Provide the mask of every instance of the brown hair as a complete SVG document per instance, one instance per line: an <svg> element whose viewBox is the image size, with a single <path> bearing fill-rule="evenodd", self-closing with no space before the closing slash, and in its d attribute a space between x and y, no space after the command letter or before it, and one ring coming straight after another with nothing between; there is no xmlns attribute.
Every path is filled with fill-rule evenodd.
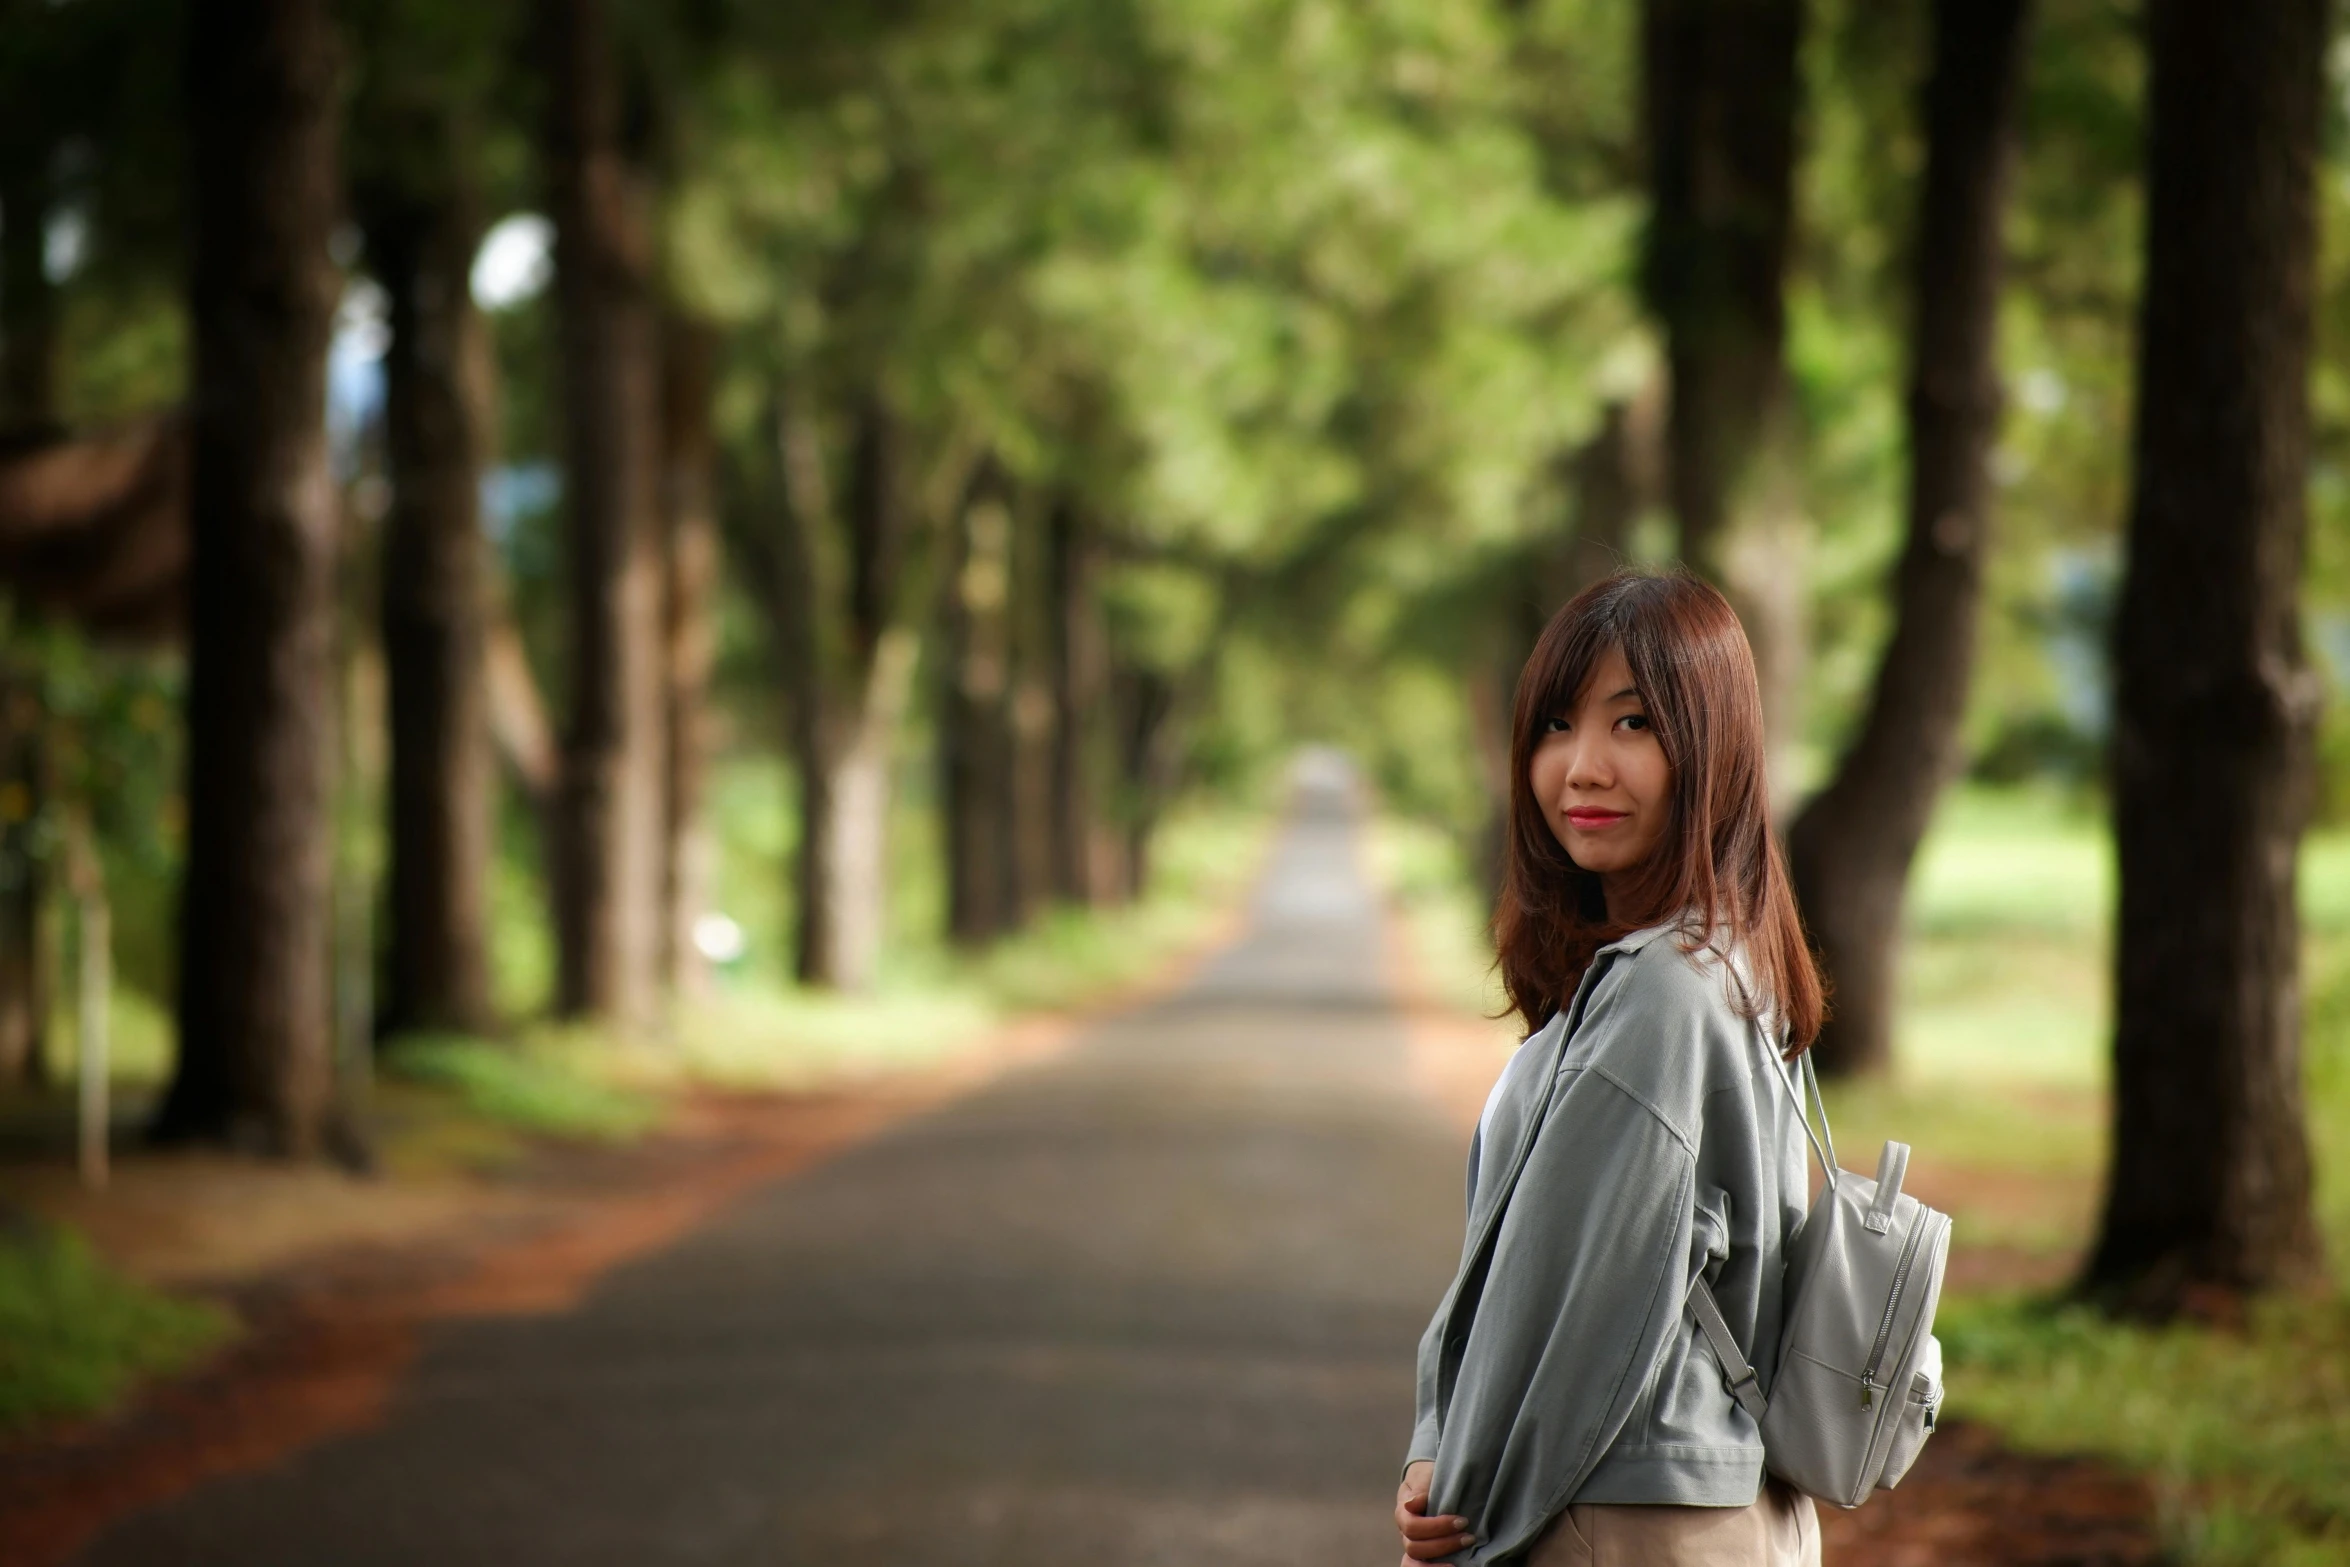
<svg viewBox="0 0 2350 1567"><path fill-rule="evenodd" d="M1759 685L1751 649L1735 613L1717 590L1683 570L1662 573L1620 572L1582 591L1551 618L1521 673L1514 702L1510 813L1493 931L1505 994L1531 1032L1569 1001L1596 949L1627 931L1682 915L1681 950L1692 953L1722 933L1745 951L1757 993L1733 997L1744 1016L1775 1011L1794 1054L1814 1041L1826 1010L1821 976L1805 941L1784 860L1770 827ZM1620 648L1670 768L1671 817L1657 848L1613 908L1602 898L1599 878L1576 865L1554 835L1530 782L1530 764L1548 719L1568 711L1608 649Z"/></svg>

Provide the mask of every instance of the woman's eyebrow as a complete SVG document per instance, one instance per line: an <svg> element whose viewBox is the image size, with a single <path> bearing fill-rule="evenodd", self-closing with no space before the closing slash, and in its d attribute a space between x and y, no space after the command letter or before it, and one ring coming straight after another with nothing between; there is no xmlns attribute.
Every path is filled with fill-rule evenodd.
<svg viewBox="0 0 2350 1567"><path fill-rule="evenodd" d="M1611 701L1620 700L1627 697L1638 698L1640 694L1636 688L1626 688L1611 695L1607 700Z"/></svg>

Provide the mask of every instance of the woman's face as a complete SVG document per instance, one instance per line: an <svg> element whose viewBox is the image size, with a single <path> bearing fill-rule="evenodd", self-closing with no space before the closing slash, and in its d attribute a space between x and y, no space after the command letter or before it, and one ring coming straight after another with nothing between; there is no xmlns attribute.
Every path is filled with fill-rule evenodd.
<svg viewBox="0 0 2350 1567"><path fill-rule="evenodd" d="M1660 843L1670 819L1670 769L1620 649L1610 648L1599 661L1569 711L1550 716L1539 739L1530 766L1530 784L1554 836L1578 866L1599 875L1606 890L1611 879L1644 863Z"/></svg>

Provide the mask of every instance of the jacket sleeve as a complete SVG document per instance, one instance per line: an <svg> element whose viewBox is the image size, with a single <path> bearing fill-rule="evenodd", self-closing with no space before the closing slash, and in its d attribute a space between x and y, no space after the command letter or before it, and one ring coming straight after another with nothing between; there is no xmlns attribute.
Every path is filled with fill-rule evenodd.
<svg viewBox="0 0 2350 1567"><path fill-rule="evenodd" d="M1437 1459L1441 1434L1437 1396L1437 1362L1445 1313L1441 1306L1420 1340L1417 1359L1415 1424L1404 1461L1406 1470L1414 1462Z"/></svg>
<svg viewBox="0 0 2350 1567"><path fill-rule="evenodd" d="M1688 1280L1695 1157L1690 1138L1613 1071L1603 1052L1587 1066L1566 1069L1498 1229L1440 1434L1430 1510L1468 1516L1480 1542L1457 1560L1480 1564L1513 1555L1573 1496L1622 1430L1676 1329ZM1443 1350L1423 1341L1422 1407L1436 1392L1426 1368Z"/></svg>
<svg viewBox="0 0 2350 1567"><path fill-rule="evenodd" d="M1415 1423L1403 1467L1419 1461L1437 1458L1440 1429L1438 1394L1438 1362L1444 1323L1448 1315L1451 1301L1450 1292L1440 1303L1420 1341L1417 1354ZM1467 1162L1466 1205L1473 1213L1482 1146L1482 1127L1473 1131Z"/></svg>

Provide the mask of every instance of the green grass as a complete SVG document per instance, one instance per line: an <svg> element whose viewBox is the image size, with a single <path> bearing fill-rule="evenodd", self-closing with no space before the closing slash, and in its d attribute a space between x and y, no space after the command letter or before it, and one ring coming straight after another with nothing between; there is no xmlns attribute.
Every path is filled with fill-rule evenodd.
<svg viewBox="0 0 2350 1567"><path fill-rule="evenodd" d="M111 1405L140 1379L181 1369L233 1331L233 1317L217 1305L169 1296L131 1282L104 1266L80 1237L46 1225L30 1226L0 1239L0 1432L18 1432L45 1421L94 1413Z"/></svg>
<svg viewBox="0 0 2350 1567"><path fill-rule="evenodd" d="M1048 910L1026 929L974 955L953 952L938 938L897 940L871 989L847 994L799 987L779 978L781 930L756 902L744 924L764 933L769 955L718 973L707 998L675 1007L658 1027L634 1038L545 1022L525 1025L511 1041L421 1035L397 1041L383 1063L388 1080L450 1094L467 1114L520 1133L607 1141L626 1140L653 1126L673 1092L696 1086L763 1090L792 1089L930 1064L966 1045L1013 1013L1082 1005L1140 979L1204 936L1256 866L1269 823L1256 813L1198 809L1175 814L1158 835L1149 895L1120 908ZM464 1143L488 1162L502 1162L520 1151L512 1142L491 1138Z"/></svg>
<svg viewBox="0 0 2350 1567"><path fill-rule="evenodd" d="M471 1113L519 1131L561 1138L598 1141L627 1141L657 1122L662 1108L657 1100L612 1084L598 1069L593 1039L547 1030L521 1043L487 1041L459 1035L421 1034L397 1039L385 1053L381 1069L387 1076L444 1088Z"/></svg>
<svg viewBox="0 0 2350 1567"><path fill-rule="evenodd" d="M2086 1308L2011 1297L1948 1298L1936 1325L1946 1350L1952 1414L1989 1422L2017 1449L2055 1453L2093 1452L2151 1476L2168 1531L2185 1561L2230 1566L2350 1562L2350 1301L2335 1297L2273 1300L2256 1305L2241 1333L2191 1325L2149 1328L2117 1324Z"/></svg>
<svg viewBox="0 0 2350 1567"><path fill-rule="evenodd" d="M133 986L118 982L109 993L107 1051L109 1080L130 1086L159 1083L169 1072L175 1046L175 1024L166 1003ZM45 1041L45 1063L51 1083L73 1082L78 1072L78 1019L69 984L51 1014Z"/></svg>
<svg viewBox="0 0 2350 1567"><path fill-rule="evenodd" d="M1946 802L1919 857L1909 900L1896 1039L1897 1070L1904 1081L1969 1093L1990 1082L2098 1089L2105 1080L2107 928L2113 895L2112 858L2100 824L2055 796L1959 791Z"/></svg>
<svg viewBox="0 0 2350 1567"><path fill-rule="evenodd" d="M957 954L938 942L900 942L870 992L845 995L793 987L760 973L726 977L708 1002L680 1010L667 1033L628 1054L637 1073L739 1086L787 1087L923 1064L941 1056L1017 1012L1062 1009L1090 1002L1154 973L1172 954L1203 939L1255 870L1270 823L1255 813L1195 810L1171 817L1156 839L1150 892L1132 904L1113 908L1048 910L1028 928L976 954Z"/></svg>

